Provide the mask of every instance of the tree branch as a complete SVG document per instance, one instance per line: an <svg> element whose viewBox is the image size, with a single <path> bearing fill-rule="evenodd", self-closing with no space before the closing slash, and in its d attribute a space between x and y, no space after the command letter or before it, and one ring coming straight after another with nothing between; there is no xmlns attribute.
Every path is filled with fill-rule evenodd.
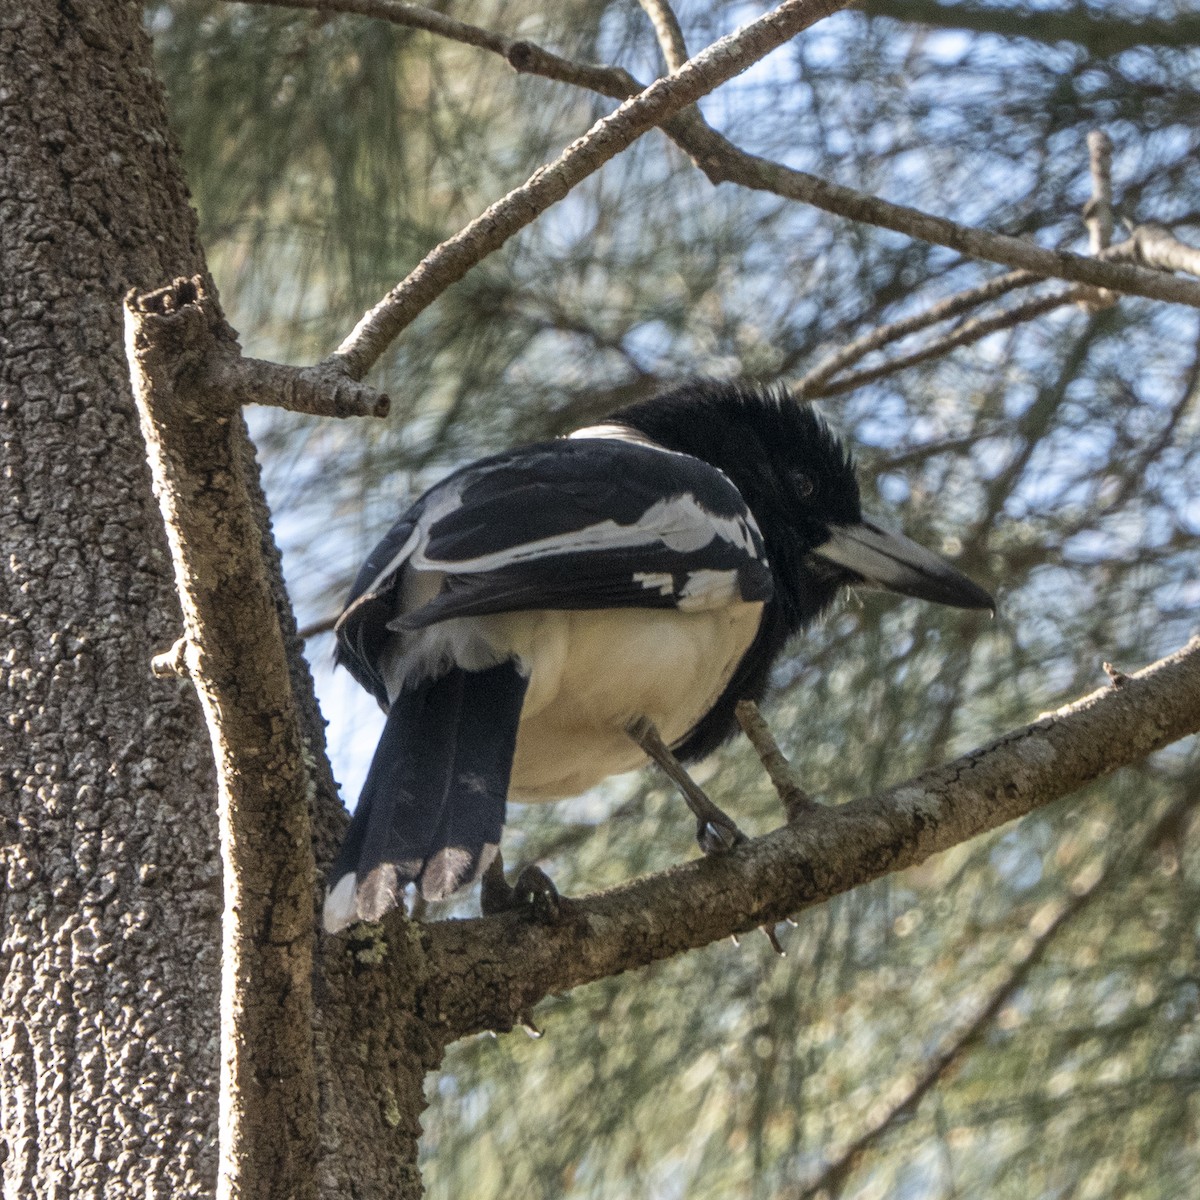
<svg viewBox="0 0 1200 1200"><path fill-rule="evenodd" d="M814 398L824 393L820 389L831 378L873 352L931 326L953 318L1011 291L1039 282L1042 277L1027 271L1014 271L991 279L980 285L946 298L915 314L880 326L844 345L800 378L792 387L793 394L799 399Z"/></svg>
<svg viewBox="0 0 1200 1200"><path fill-rule="evenodd" d="M1132 229L1128 240L1120 246L1128 247L1131 257L1156 269L1166 271L1181 271L1200 277L1200 249L1178 240L1166 228L1150 223L1144 223Z"/></svg>
<svg viewBox="0 0 1200 1200"><path fill-rule="evenodd" d="M1093 288L1076 287L1042 296L1031 298L998 313L973 318L961 323L949 333L931 341L917 350L891 358L875 367L855 372L829 382L809 383L806 375L792 390L798 398L815 399L843 394L886 376L944 355L957 348L976 342L993 333L1018 325L1066 305L1095 297L1097 293ZM827 364L822 364L812 375L820 371L828 380ZM858 341L876 340L872 334ZM886 332L890 327L886 326L873 333Z"/></svg>
<svg viewBox="0 0 1200 1200"><path fill-rule="evenodd" d="M710 178L733 182L807 203L828 212L955 250L963 255L1026 270L1042 278L1057 278L1134 295L1200 307L1200 284L1111 260L1117 258L1093 259L1062 250L1048 250L1022 239L969 227L907 206L895 204L735 149L736 159L729 159L727 151L714 149L711 159L702 163ZM714 133L712 138L726 141Z"/></svg>
<svg viewBox="0 0 1200 1200"><path fill-rule="evenodd" d="M900 22L1024 38L1048 44L1067 42L1079 45L1096 57L1108 57L1136 47L1157 47L1180 48L1200 44L1200 17L1181 15L1171 20L1159 19L1126 20L1093 15L1078 5L1066 11L1012 7L979 6L966 3L944 3L939 0L859 0L858 9L868 16L883 16Z"/></svg>
<svg viewBox="0 0 1200 1200"><path fill-rule="evenodd" d="M208 381L211 387L237 406L252 404L273 406L304 414L336 418L353 417L385 417L390 406L390 397L374 388L348 378L342 373L322 364L303 367L295 367L227 353L213 355L208 364Z"/></svg>
<svg viewBox="0 0 1200 1200"><path fill-rule="evenodd" d="M649 130L741 72L798 33L844 6L844 0L786 0L766 15L714 43L671 76L661 79L602 119L552 162L541 167L528 181L491 206L465 228L430 252L416 268L364 317L328 361L354 379L361 379L393 339L447 288L599 168Z"/></svg>
<svg viewBox="0 0 1200 1200"><path fill-rule="evenodd" d="M1110 247L1114 228L1113 200L1111 170L1112 162L1112 141L1103 130L1093 130L1088 133L1089 166L1093 190L1083 209L1082 217L1089 236L1089 252L1094 257L1102 256ZM1094 311L1116 304L1118 297L1109 289L1100 289L1082 301L1085 308Z"/></svg>
<svg viewBox="0 0 1200 1200"><path fill-rule="evenodd" d="M880 327L844 346L800 379L791 391L798 399L812 399L846 393L888 375L935 358L1001 330L1010 328L1073 302L1092 312L1115 305L1120 297L1112 291L1083 285L1041 297L1034 297L1001 312L964 321L947 334L906 355L898 355L877 366L830 381L837 373L874 351L1014 289L1040 281L1038 275L1020 269L988 281L978 287L948 298L923 312ZM1092 193L1083 210L1083 221L1089 233L1089 250L1097 259L1135 261L1162 271L1181 271L1200 276L1200 251L1182 242L1158 225L1131 226L1129 239L1115 247L1111 245L1114 223L1111 170L1112 144L1107 134L1095 129L1088 137Z"/></svg>
<svg viewBox="0 0 1200 1200"><path fill-rule="evenodd" d="M312 1037L312 978L315 894L306 745L293 696L278 615L262 560L261 535L240 469L237 445L242 427L234 399L212 388L210 366L214 357L234 352L234 336L198 280L179 280L169 288L126 297L126 351L153 478L167 531L185 623L185 642L157 666L183 666L197 688L208 724L219 781L219 811L225 897L222 964L219 1196L258 1200L316 1197L317 1100Z"/></svg>
<svg viewBox="0 0 1200 1200"><path fill-rule="evenodd" d="M509 1030L546 996L768 924L995 828L1200 729L1200 637L1175 654L1130 677L1121 687L1106 687L980 749L880 794L836 808L815 807L802 819L745 844L729 854L696 861L598 895L565 902L561 923L549 927L530 924L516 914L419 926L425 957L421 1004L424 1012L436 1014L445 1043L483 1029ZM412 985L408 975L393 986Z"/></svg>
<svg viewBox="0 0 1200 1200"><path fill-rule="evenodd" d="M682 67L689 57L682 29L677 17L667 0L639 0L640 5L651 22L665 62L669 71L674 71Z"/></svg>
<svg viewBox="0 0 1200 1200"><path fill-rule="evenodd" d="M714 184L730 182L811 205L838 216L878 226L974 257L1029 272L1029 282L1045 278L1059 278L1115 291L1200 307L1200 284L1167 278L1155 271L1116 262L1133 256L1113 253L1101 260L1042 248L1024 240L968 227L914 208L896 204L747 153L713 130L689 101L653 118ZM352 12L436 33L504 56L515 70L585 87L612 98L625 99L649 94L625 69L573 62L526 41L516 41L398 0L256 0L273 6L305 8L325 12ZM534 220L552 199L510 232L442 280L417 279L424 270L444 270L443 259L457 257L459 243L497 208L525 190L519 188L449 241L436 248L389 296L408 288L420 291L419 306L402 320L393 337L448 286L520 228ZM354 335L330 359L353 378L361 378L375 358L360 368L357 358L337 359ZM624 106L589 132L581 142L626 110ZM562 163L562 156L523 185L526 189L543 173ZM675 76L651 86L659 88Z"/></svg>

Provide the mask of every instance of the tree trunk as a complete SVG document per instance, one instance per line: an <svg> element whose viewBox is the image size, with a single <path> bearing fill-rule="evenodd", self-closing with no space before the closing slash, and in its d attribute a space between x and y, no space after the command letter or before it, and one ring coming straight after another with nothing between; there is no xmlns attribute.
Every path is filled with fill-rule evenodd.
<svg viewBox="0 0 1200 1200"><path fill-rule="evenodd" d="M0 1123L5 1195L19 1198L207 1195L214 1177L221 882L215 835L211 752L189 684L153 678L149 659L178 636L179 618L161 520L153 497L123 352L121 297L126 288L204 269L138 5L120 0L91 0L85 5L35 0L0 10L0 377L5 471L3 616L5 721L0 730L0 818L7 889L0 895Z"/></svg>
<svg viewBox="0 0 1200 1200"><path fill-rule="evenodd" d="M122 296L206 271L139 4L118 0L35 0L0 10L0 378L5 473L3 621L5 722L0 729L0 843L7 884L0 896L0 1151L5 1197L209 1197L216 1187L221 884L211 747L190 682L154 677L149 660L174 642L182 629L169 555L130 389L122 330ZM416 1156L423 1074L442 1050L397 1009L395 989L363 977L339 938L318 970L315 1042L324 1118L318 1181L324 1194L420 1195ZM321 724L283 590L251 452L246 442L245 469L291 655L294 689L311 752L316 846L327 857L344 824L325 756Z"/></svg>

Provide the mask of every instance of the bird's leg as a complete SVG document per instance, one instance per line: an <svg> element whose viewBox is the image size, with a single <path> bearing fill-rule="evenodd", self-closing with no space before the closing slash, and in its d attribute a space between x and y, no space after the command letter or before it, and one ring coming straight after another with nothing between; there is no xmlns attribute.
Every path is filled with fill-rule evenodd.
<svg viewBox="0 0 1200 1200"><path fill-rule="evenodd" d="M655 725L644 716L631 721L626 730L632 739L668 776L677 786L697 820L697 841L704 854L726 852L746 839L734 822L718 807L708 797L689 775L662 739Z"/></svg>

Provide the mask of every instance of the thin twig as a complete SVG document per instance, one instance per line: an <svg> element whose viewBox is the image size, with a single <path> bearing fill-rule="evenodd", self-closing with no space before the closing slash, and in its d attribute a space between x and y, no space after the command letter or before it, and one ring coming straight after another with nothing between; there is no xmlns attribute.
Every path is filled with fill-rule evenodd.
<svg viewBox="0 0 1200 1200"><path fill-rule="evenodd" d="M792 390L797 399L816 399L846 393L883 377L943 355L956 348L979 341L994 332L1013 327L1071 303L1078 303L1090 311L1110 305L1101 302L1106 295L1118 300L1115 292L1083 285L1031 299L991 316L975 318L959 324L952 332L907 355L898 356L874 367L827 382L831 375L890 341L899 340L910 332L947 318L947 307L967 307L985 295L989 285L958 294L920 314L877 328L828 358L794 385ZM1132 228L1129 239L1101 251L1102 261L1138 260L1158 270L1177 270L1200 276L1200 250L1176 239L1163 228L1149 223ZM1040 280L1031 273L1018 271L996 278L990 284L1008 284L999 292Z"/></svg>
<svg viewBox="0 0 1200 1200"><path fill-rule="evenodd" d="M963 322L950 333L909 354L896 356L877 366L847 375L823 386L805 392L803 397L813 399L843 394L886 376L944 355L956 348L979 341L993 333L1016 326L1068 304L1078 302L1085 296L1095 296L1095 289L1087 287L1074 287L1045 296L1033 298L1004 311L984 317L973 318Z"/></svg>
<svg viewBox="0 0 1200 1200"><path fill-rule="evenodd" d="M766 721L754 701L744 700L737 704L735 712L738 723L757 754L780 799L789 824L814 807L815 802L803 787L791 764L779 747Z"/></svg>
<svg viewBox="0 0 1200 1200"><path fill-rule="evenodd" d="M327 362L360 380L394 338L448 287L644 133L741 72L810 25L844 6L841 0L785 0L778 7L734 33L720 39L671 76L659 80L601 120L563 152L460 231L430 252L420 264L367 314Z"/></svg>
<svg viewBox="0 0 1200 1200"><path fill-rule="evenodd" d="M1110 137L1102 130L1094 130L1088 133L1089 164L1092 183L1092 195L1084 209L1084 220L1089 232L1089 250L1094 257L1100 255L1111 245L1114 226L1112 182L1111 172L1113 147Z"/></svg>
<svg viewBox="0 0 1200 1200"><path fill-rule="evenodd" d="M727 174L724 179L807 203L835 214L949 248L968 256L1028 270L1040 276L1110 288L1124 293L1200 307L1200 284L1114 261L1085 257L1063 250L1045 249L1023 239L959 225L952 221L919 210L892 203L739 151L740 169Z"/></svg>
<svg viewBox="0 0 1200 1200"><path fill-rule="evenodd" d="M642 90L641 85L622 69L569 60L524 39L512 39L493 31L458 20L419 5L393 0L253 0L257 5L309 10L321 13L348 13L386 21L395 25L424 31L493 53L503 58L519 73L531 74L587 88L616 99L626 99Z"/></svg>
<svg viewBox="0 0 1200 1200"><path fill-rule="evenodd" d="M826 381L872 352L921 330L950 319L1009 292L1041 281L1042 277L1028 271L1018 270L993 278L980 285L949 297L916 314L887 323L853 340L829 356L797 381L791 389L798 400L826 394L819 389Z"/></svg>
<svg viewBox="0 0 1200 1200"><path fill-rule="evenodd" d="M675 71L682 67L689 57L681 26L675 12L666 0L638 0L652 24L661 50L669 71Z"/></svg>
<svg viewBox="0 0 1200 1200"><path fill-rule="evenodd" d="M388 396L374 388L348 378L341 372L322 364L305 367L295 367L262 360L231 355L214 355L210 362L209 383L239 405L256 404L273 406L304 414L338 418L351 417L385 417L389 411L390 401Z"/></svg>
<svg viewBox="0 0 1200 1200"><path fill-rule="evenodd" d="M1180 271L1200 277L1200 249L1178 240L1164 227L1151 223L1144 223L1132 229L1128 241L1122 245L1130 246L1135 260L1161 271Z"/></svg>
<svg viewBox="0 0 1200 1200"><path fill-rule="evenodd" d="M1092 183L1092 193L1083 210L1083 219L1089 235L1089 250L1094 257L1102 255L1111 244L1114 227L1111 168L1112 164L1112 141L1103 130L1094 130L1088 133L1089 164ZM1097 289L1082 303L1091 311L1113 306L1119 298L1109 289Z"/></svg>
<svg viewBox="0 0 1200 1200"><path fill-rule="evenodd" d="M338 615L329 615L313 622L301 628L298 632L298 636L303 640L308 640L314 637L331 631L336 627Z"/></svg>

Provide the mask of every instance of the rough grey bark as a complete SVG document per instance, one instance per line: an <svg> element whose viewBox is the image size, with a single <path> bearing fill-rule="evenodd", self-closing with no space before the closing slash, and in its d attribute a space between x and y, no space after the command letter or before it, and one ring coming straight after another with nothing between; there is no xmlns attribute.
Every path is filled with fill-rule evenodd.
<svg viewBox="0 0 1200 1200"><path fill-rule="evenodd" d="M314 871L308 788L310 752L297 712L281 628L239 450L244 438L235 403L204 372L206 361L236 356L236 340L198 278L157 290L126 304L126 342L135 394L183 607L184 636L155 666L189 676L201 697L217 767L224 902L222 925L221 1064L218 1196L315 1198L316 1092L312 1044L312 967Z"/></svg>
<svg viewBox="0 0 1200 1200"><path fill-rule="evenodd" d="M121 291L203 267L136 4L99 0L81 6L34 0L0 6L0 417L3 439L3 723L0 727L0 855L6 879L0 898L0 1159L8 1198L206 1195L215 1170L216 1028L221 892L214 823L211 755L190 685L151 676L149 658L178 636L179 622L165 542L130 396L121 335Z"/></svg>
<svg viewBox="0 0 1200 1200"><path fill-rule="evenodd" d="M153 676L150 658L174 643L182 628L166 544L130 391L121 329L123 293L205 270L137 3L91 0L86 7L39 1L0 8L0 421L3 432L3 700L6 721L0 727L0 857L6 876L0 899L0 1158L5 1197L209 1196L216 1185L221 883L211 749L190 682ZM397 1000L355 980L355 965L339 941L323 971L313 1042L324 1083L320 1181L324 1194L413 1194L422 1075L434 1055L385 1015ZM309 742L315 849L327 859L345 823L323 752L322 731L240 418L234 420L237 445L289 656L295 697ZM377 1036L363 1034L374 1003L381 1010Z"/></svg>

